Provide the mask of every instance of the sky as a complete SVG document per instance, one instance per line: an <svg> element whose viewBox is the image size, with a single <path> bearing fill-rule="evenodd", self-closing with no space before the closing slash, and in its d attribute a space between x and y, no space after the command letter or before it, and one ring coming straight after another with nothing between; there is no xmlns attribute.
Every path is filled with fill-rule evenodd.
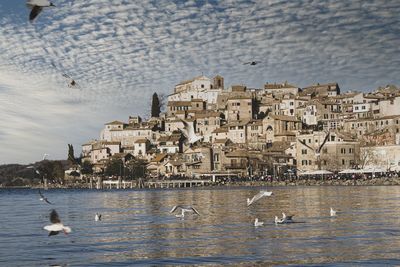
<svg viewBox="0 0 400 267"><path fill-rule="evenodd" d="M342 91L355 90L366 92L388 84L400 85L400 0L365 0L353 1L331 0L263 0L185 1L145 0L139 1L117 0L52 0L56 7L45 9L32 24L28 21L29 13L25 0L0 0L0 164L37 162L41 160L44 153L50 154L48 160L67 159L67 144L73 144L76 157L81 153L81 144L93 139L97 139L105 123L115 120L127 121L130 115L149 116L151 96L154 92L167 95L173 92L173 87L181 81L203 74L211 78L218 74L225 78L225 86L243 84L253 88L262 88L266 82L287 82L302 87L317 83L338 82ZM72 77L80 85L80 89L69 89L64 73ZM262 62L255 66L243 65L244 62L256 60Z"/></svg>

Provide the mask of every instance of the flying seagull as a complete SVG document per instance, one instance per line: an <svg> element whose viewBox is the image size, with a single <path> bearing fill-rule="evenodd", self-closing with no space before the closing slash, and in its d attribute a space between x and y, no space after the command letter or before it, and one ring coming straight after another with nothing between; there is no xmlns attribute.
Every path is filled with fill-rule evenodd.
<svg viewBox="0 0 400 267"><path fill-rule="evenodd" d="M51 156L49 154L45 153L44 153L42 161L43 160L44 160L49 156Z"/></svg>
<svg viewBox="0 0 400 267"><path fill-rule="evenodd" d="M275 221L274 219L276 225L277 224L283 224L288 222L283 218L279 219L278 216L275 216Z"/></svg>
<svg viewBox="0 0 400 267"><path fill-rule="evenodd" d="M45 202L52 205L53 204L49 201L48 200L41 192L39 188L40 201L41 199L41 201L45 201Z"/></svg>
<svg viewBox="0 0 400 267"><path fill-rule="evenodd" d="M198 215L200 215L199 213L194 207L190 206L177 205L173 207L170 212L171 213L175 212L176 210L180 208L181 209L181 213L180 215L178 214L174 216L179 217L184 218L185 214L185 212L192 212Z"/></svg>
<svg viewBox="0 0 400 267"><path fill-rule="evenodd" d="M242 64L245 65L252 65L253 66L259 64L257 63L262 63L259 61L249 61L251 62L246 62Z"/></svg>
<svg viewBox="0 0 400 267"><path fill-rule="evenodd" d="M251 199L247 198L247 206L249 206L263 197L268 196L270 196L274 193L266 191L260 191L259 193L252 197L254 198Z"/></svg>
<svg viewBox="0 0 400 267"><path fill-rule="evenodd" d="M184 128L179 130L183 133L183 135L188 139L188 143L191 145L197 142L198 141L203 139L203 137L201 136L197 136L195 133L194 127L194 123L192 122L190 122L190 123L182 119L180 119L183 123L184 124Z"/></svg>
<svg viewBox="0 0 400 267"><path fill-rule="evenodd" d="M298 139L301 144L302 144L314 152L317 157L320 156L321 151L324 146L326 143L329 137L329 132L328 132L325 137L321 145L315 149L308 145L307 145L305 141Z"/></svg>
<svg viewBox="0 0 400 267"><path fill-rule="evenodd" d="M293 215L286 215L283 211L282 214L282 219L286 221L287 222L293 222L292 216L293 217L295 216Z"/></svg>
<svg viewBox="0 0 400 267"><path fill-rule="evenodd" d="M336 216L337 211L333 210L332 206L330 209L330 216L333 216L331 217Z"/></svg>
<svg viewBox="0 0 400 267"><path fill-rule="evenodd" d="M44 7L48 7L55 6L54 4L47 0L28 0L26 4L31 10L29 17L30 22L34 22L33 21L39 14L43 9Z"/></svg>
<svg viewBox="0 0 400 267"><path fill-rule="evenodd" d="M254 224L255 228L256 227L264 225L264 222L259 221L258 218L256 218Z"/></svg>
<svg viewBox="0 0 400 267"><path fill-rule="evenodd" d="M101 219L102 215L98 213L96 213L95 216L95 221L101 221Z"/></svg>
<svg viewBox="0 0 400 267"><path fill-rule="evenodd" d="M63 225L56 211L53 209L50 214L50 221L52 224L44 227L45 230L49 231L49 236L56 235L61 231L63 231L65 235L71 232L71 228Z"/></svg>
<svg viewBox="0 0 400 267"><path fill-rule="evenodd" d="M67 79L68 85L69 88L78 89L81 87L76 83L77 82L68 75L64 73L63 75L62 73L63 77L65 77Z"/></svg>

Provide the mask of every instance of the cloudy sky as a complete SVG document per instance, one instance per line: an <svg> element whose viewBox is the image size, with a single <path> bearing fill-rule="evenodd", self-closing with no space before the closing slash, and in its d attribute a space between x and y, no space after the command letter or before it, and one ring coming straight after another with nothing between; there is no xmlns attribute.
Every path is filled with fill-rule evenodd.
<svg viewBox="0 0 400 267"><path fill-rule="evenodd" d="M266 82L288 81L301 87L320 82L338 82L343 90L370 91L381 85L400 84L399 68L400 64L400 2L396 0L357 1L325 0L286 0L235 0L183 1L145 0L141 1L121 0L52 0L56 7L43 11L33 24L28 22L29 11L25 5L26 0L1 0L0 8L0 163L27 163L41 160L43 153L50 153L50 159L66 159L67 143L73 143L77 157L83 143L98 136L105 123L116 119L126 121L129 115L148 115L152 92L170 94L177 82L202 74L211 77L217 74L224 76L226 85L241 84L259 88ZM80 84L81 89L68 88L63 73L70 75ZM241 63L257 59L261 64L254 66L245 66Z"/></svg>

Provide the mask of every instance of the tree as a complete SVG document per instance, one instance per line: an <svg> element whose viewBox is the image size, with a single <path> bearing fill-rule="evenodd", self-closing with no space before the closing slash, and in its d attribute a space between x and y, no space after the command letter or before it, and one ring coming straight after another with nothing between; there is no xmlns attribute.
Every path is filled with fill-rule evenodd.
<svg viewBox="0 0 400 267"><path fill-rule="evenodd" d="M76 162L74 155L74 151L73 146L72 144L68 144L68 160L73 164L77 163Z"/></svg>
<svg viewBox="0 0 400 267"><path fill-rule="evenodd" d="M87 161L83 161L83 163L81 165L81 173L84 174L93 174L93 164L86 160Z"/></svg>
<svg viewBox="0 0 400 267"><path fill-rule="evenodd" d="M124 165L121 159L113 159L107 163L106 167L105 174L108 175L122 176L123 172Z"/></svg>
<svg viewBox="0 0 400 267"><path fill-rule="evenodd" d="M152 98L151 113L151 117L158 117L160 116L161 108L161 104L158 96L157 93L154 93Z"/></svg>
<svg viewBox="0 0 400 267"><path fill-rule="evenodd" d="M147 165L147 161L142 159L137 159L130 161L127 165L128 170L129 168L129 175L130 177L135 179L137 178L141 178L145 177L147 169L146 167Z"/></svg>

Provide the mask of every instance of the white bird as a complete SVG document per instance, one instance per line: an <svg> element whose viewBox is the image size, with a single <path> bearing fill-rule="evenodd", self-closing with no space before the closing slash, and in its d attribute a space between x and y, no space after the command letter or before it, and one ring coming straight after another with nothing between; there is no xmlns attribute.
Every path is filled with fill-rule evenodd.
<svg viewBox="0 0 400 267"><path fill-rule="evenodd" d="M263 197L268 196L270 196L274 193L267 191L260 191L259 193L252 197L254 198L251 199L247 198L247 206L249 206Z"/></svg>
<svg viewBox="0 0 400 267"><path fill-rule="evenodd" d="M41 192L39 188L40 201L41 199L41 201L45 201L45 202L52 205L53 204L49 201L48 200Z"/></svg>
<svg viewBox="0 0 400 267"><path fill-rule="evenodd" d="M265 225L264 224L264 222L259 221L258 218L255 218L254 226L256 227Z"/></svg>
<svg viewBox="0 0 400 267"><path fill-rule="evenodd" d="M43 160L44 160L49 156L51 156L49 154L45 153L44 153L42 161Z"/></svg>
<svg viewBox="0 0 400 267"><path fill-rule="evenodd" d="M337 211L333 210L332 206L330 209L330 216L336 216Z"/></svg>
<svg viewBox="0 0 400 267"><path fill-rule="evenodd" d="M30 22L32 22L39 14L43 9L45 7L55 7L55 5L49 1L47 0L28 0L26 4L31 10L29 18Z"/></svg>
<svg viewBox="0 0 400 267"><path fill-rule="evenodd" d="M283 219L279 219L278 216L275 216L275 224L282 224L286 223L286 220L282 218Z"/></svg>
<svg viewBox="0 0 400 267"><path fill-rule="evenodd" d="M101 217L102 215L98 213L96 213L95 216L95 221L101 221Z"/></svg>
<svg viewBox="0 0 400 267"><path fill-rule="evenodd" d="M184 218L186 212L192 212L198 215L200 215L198 211L193 207L191 206L187 206L177 205L173 207L170 212L171 213L175 212L179 207L181 209L181 213L180 215L178 214L174 216L178 217Z"/></svg>
<svg viewBox="0 0 400 267"><path fill-rule="evenodd" d="M44 227L45 230L49 231L49 236L56 235L60 232L63 231L65 235L71 232L71 228L63 225L56 211L53 209L50 214L50 221L52 224Z"/></svg>
<svg viewBox="0 0 400 267"><path fill-rule="evenodd" d="M292 222L293 221L292 218L294 215L289 215L287 216L283 211L282 213L282 219L287 222Z"/></svg>
<svg viewBox="0 0 400 267"><path fill-rule="evenodd" d="M187 139L189 144L191 145L197 142L198 141L203 139L203 136L197 136L194 129L194 124L195 123L191 122L190 123L182 119L180 119L183 123L184 127L183 129L179 129Z"/></svg>

